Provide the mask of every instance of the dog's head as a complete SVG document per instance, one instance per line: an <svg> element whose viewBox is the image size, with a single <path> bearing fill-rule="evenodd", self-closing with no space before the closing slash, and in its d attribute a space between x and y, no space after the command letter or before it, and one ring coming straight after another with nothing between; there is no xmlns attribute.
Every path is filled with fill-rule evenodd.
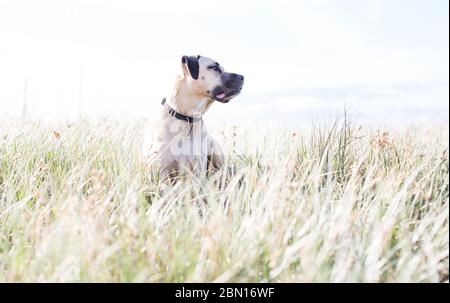
<svg viewBox="0 0 450 303"><path fill-rule="evenodd" d="M183 56L181 62L184 76L187 78L192 91L200 96L205 97L205 96L223 103L226 103L239 94L243 86L244 81L244 77L238 74L225 72L223 67L222 67L215 61L207 57L199 56Z"/></svg>

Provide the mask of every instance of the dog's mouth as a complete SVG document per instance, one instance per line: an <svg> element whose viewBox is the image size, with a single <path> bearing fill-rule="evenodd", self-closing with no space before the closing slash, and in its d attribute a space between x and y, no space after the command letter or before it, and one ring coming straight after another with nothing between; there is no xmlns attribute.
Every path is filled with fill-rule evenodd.
<svg viewBox="0 0 450 303"><path fill-rule="evenodd" d="M214 99L220 102L225 103L229 102L230 100L239 94L240 94L241 90L241 88L240 88L227 92L226 92L221 89L216 89L216 91L214 94Z"/></svg>

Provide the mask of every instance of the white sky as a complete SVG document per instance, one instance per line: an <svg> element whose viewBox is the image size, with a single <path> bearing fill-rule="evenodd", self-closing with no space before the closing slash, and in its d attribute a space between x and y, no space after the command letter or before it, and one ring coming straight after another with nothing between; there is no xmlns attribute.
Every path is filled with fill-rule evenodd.
<svg viewBox="0 0 450 303"><path fill-rule="evenodd" d="M215 104L207 114L206 120L215 125L232 122L245 124L258 119L271 122L308 122L312 119L332 116L346 105L351 108L359 121L370 123L448 122L449 76L449 0L332 0L220 1L192 0L188 1L90 0L69 1L57 0L0 0L0 117L19 116L22 109L25 82L28 83L27 97L30 117L47 118L72 118L77 117L81 90L82 108L84 116L127 117L151 117L170 87L182 55L204 55L214 58L228 70L246 75L246 81L242 95L227 104Z"/></svg>

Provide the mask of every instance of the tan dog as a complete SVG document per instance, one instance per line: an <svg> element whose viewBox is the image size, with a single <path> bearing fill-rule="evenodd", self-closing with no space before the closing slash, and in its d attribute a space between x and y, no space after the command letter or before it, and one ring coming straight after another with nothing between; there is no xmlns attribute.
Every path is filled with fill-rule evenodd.
<svg viewBox="0 0 450 303"><path fill-rule="evenodd" d="M209 167L218 168L222 166L224 157L222 150L216 141L208 135L202 117L214 101L226 103L239 94L243 85L244 77L240 75L226 72L218 63L209 58L201 56L183 56L181 62L181 68L174 85L172 95L164 99L162 103L160 115L157 122L157 127L150 136L147 135L144 144L143 151L152 166L159 169L162 180L173 179L180 172L188 170L197 174L204 174Z"/></svg>

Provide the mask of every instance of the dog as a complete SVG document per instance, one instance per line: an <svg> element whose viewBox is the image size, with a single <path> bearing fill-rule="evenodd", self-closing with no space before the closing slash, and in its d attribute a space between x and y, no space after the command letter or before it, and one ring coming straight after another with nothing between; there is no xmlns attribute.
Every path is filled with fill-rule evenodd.
<svg viewBox="0 0 450 303"><path fill-rule="evenodd" d="M175 180L183 172L192 172L197 175L205 174L210 169L217 170L223 165L224 156L220 145L208 134L202 117L214 102L227 103L240 94L244 83L244 76L234 73L226 72L220 64L210 58L198 55L199 56L182 56L179 71L175 81L171 95L163 99L156 125L151 135L147 135L143 145L143 153L152 168L157 168L160 174L160 180Z"/></svg>

